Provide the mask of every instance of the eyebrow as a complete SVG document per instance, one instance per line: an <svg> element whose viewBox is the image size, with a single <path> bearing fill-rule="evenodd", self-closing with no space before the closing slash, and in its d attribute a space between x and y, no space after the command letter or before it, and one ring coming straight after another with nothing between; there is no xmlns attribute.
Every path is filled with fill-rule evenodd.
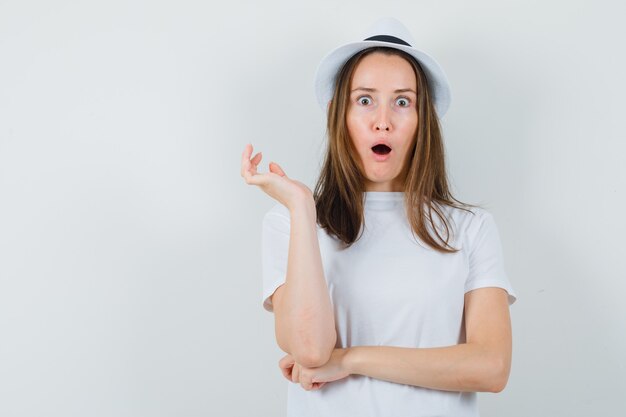
<svg viewBox="0 0 626 417"><path fill-rule="evenodd" d="M373 89L375 88L361 87L357 87L351 91L351 93L360 90L368 92L376 92L379 90ZM394 91L394 93L398 93L411 92L417 95L415 91L412 89L408 88L404 88L402 89L398 89Z"/></svg>

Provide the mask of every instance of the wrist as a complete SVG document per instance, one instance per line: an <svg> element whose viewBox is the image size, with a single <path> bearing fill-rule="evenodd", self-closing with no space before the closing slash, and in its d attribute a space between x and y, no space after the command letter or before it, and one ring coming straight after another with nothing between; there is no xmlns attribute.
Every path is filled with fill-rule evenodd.
<svg viewBox="0 0 626 417"><path fill-rule="evenodd" d="M345 348L345 352L342 361L342 365L345 371L351 374L357 374L357 360L359 352L358 351L358 347L348 347L350 348Z"/></svg>
<svg viewBox="0 0 626 417"><path fill-rule="evenodd" d="M312 196L301 195L293 199L287 207L292 215L295 211L302 211L306 212L310 214L316 214L316 209L315 202Z"/></svg>

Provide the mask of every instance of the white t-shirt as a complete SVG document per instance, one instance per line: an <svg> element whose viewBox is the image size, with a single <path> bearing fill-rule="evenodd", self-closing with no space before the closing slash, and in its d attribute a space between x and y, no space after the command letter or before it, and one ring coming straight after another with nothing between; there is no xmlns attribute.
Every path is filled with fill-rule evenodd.
<svg viewBox="0 0 626 417"><path fill-rule="evenodd" d="M453 238L450 245L460 250L453 254L440 253L413 237L404 209L404 192L366 192L365 197L364 234L349 248L341 250L341 243L318 225L318 237L323 267L333 307L338 339L335 347L370 346L389 346L423 348L451 346L465 342L464 316L464 294L471 290L484 287L501 287L508 292L509 306L515 302L516 297L504 269L501 245L496 225L491 214L480 208L469 208L474 214L447 206L440 206L452 222ZM389 382L360 375L351 375L341 380L330 382L317 391L305 391L300 384L288 382L287 417L451 416L460 417L479 417L476 393L445 391ZM285 282L288 255L290 214L287 208L278 203L264 215L262 232L263 308L273 311L269 298L277 288ZM434 212L432 216L438 227L443 227ZM439 229L445 240L445 230Z"/></svg>

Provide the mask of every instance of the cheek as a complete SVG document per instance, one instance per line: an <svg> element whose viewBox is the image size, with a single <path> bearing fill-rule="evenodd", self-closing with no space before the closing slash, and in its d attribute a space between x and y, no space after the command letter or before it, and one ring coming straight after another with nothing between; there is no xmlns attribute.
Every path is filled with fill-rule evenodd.
<svg viewBox="0 0 626 417"><path fill-rule="evenodd" d="M417 130L417 114L413 117L407 118L402 124L400 127L401 131L402 129L403 136L407 137L409 141L412 139L415 134Z"/></svg>
<svg viewBox="0 0 626 417"><path fill-rule="evenodd" d="M346 122L347 129L351 139L358 149L362 143L366 141L366 137L364 133L365 129L363 125L363 122L357 119L353 118L347 117Z"/></svg>

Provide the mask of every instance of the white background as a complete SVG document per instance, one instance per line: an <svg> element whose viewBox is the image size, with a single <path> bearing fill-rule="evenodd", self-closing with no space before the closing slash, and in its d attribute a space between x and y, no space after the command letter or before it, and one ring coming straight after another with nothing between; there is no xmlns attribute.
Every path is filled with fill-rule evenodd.
<svg viewBox="0 0 626 417"><path fill-rule="evenodd" d="M240 155L248 141L264 153L263 172L271 159L280 163L289 176L314 186L324 146L325 119L313 95L313 76L320 58L339 44L354 40L379 16L396 16L408 26L421 48L435 57L446 71L452 87L452 107L443 119L449 174L455 196L465 202L482 204L494 215L502 238L506 269L520 300L511 307L514 338L513 366L507 388L500 394L479 394L482 417L615 416L626 410L626 305L625 221L622 214L626 200L624 109L626 63L623 1L363 1L259 2L157 1L0 1L0 416L283 416L287 386L276 364L283 355L275 343L273 317L261 307L260 237L262 217L275 201L240 177Z"/></svg>

